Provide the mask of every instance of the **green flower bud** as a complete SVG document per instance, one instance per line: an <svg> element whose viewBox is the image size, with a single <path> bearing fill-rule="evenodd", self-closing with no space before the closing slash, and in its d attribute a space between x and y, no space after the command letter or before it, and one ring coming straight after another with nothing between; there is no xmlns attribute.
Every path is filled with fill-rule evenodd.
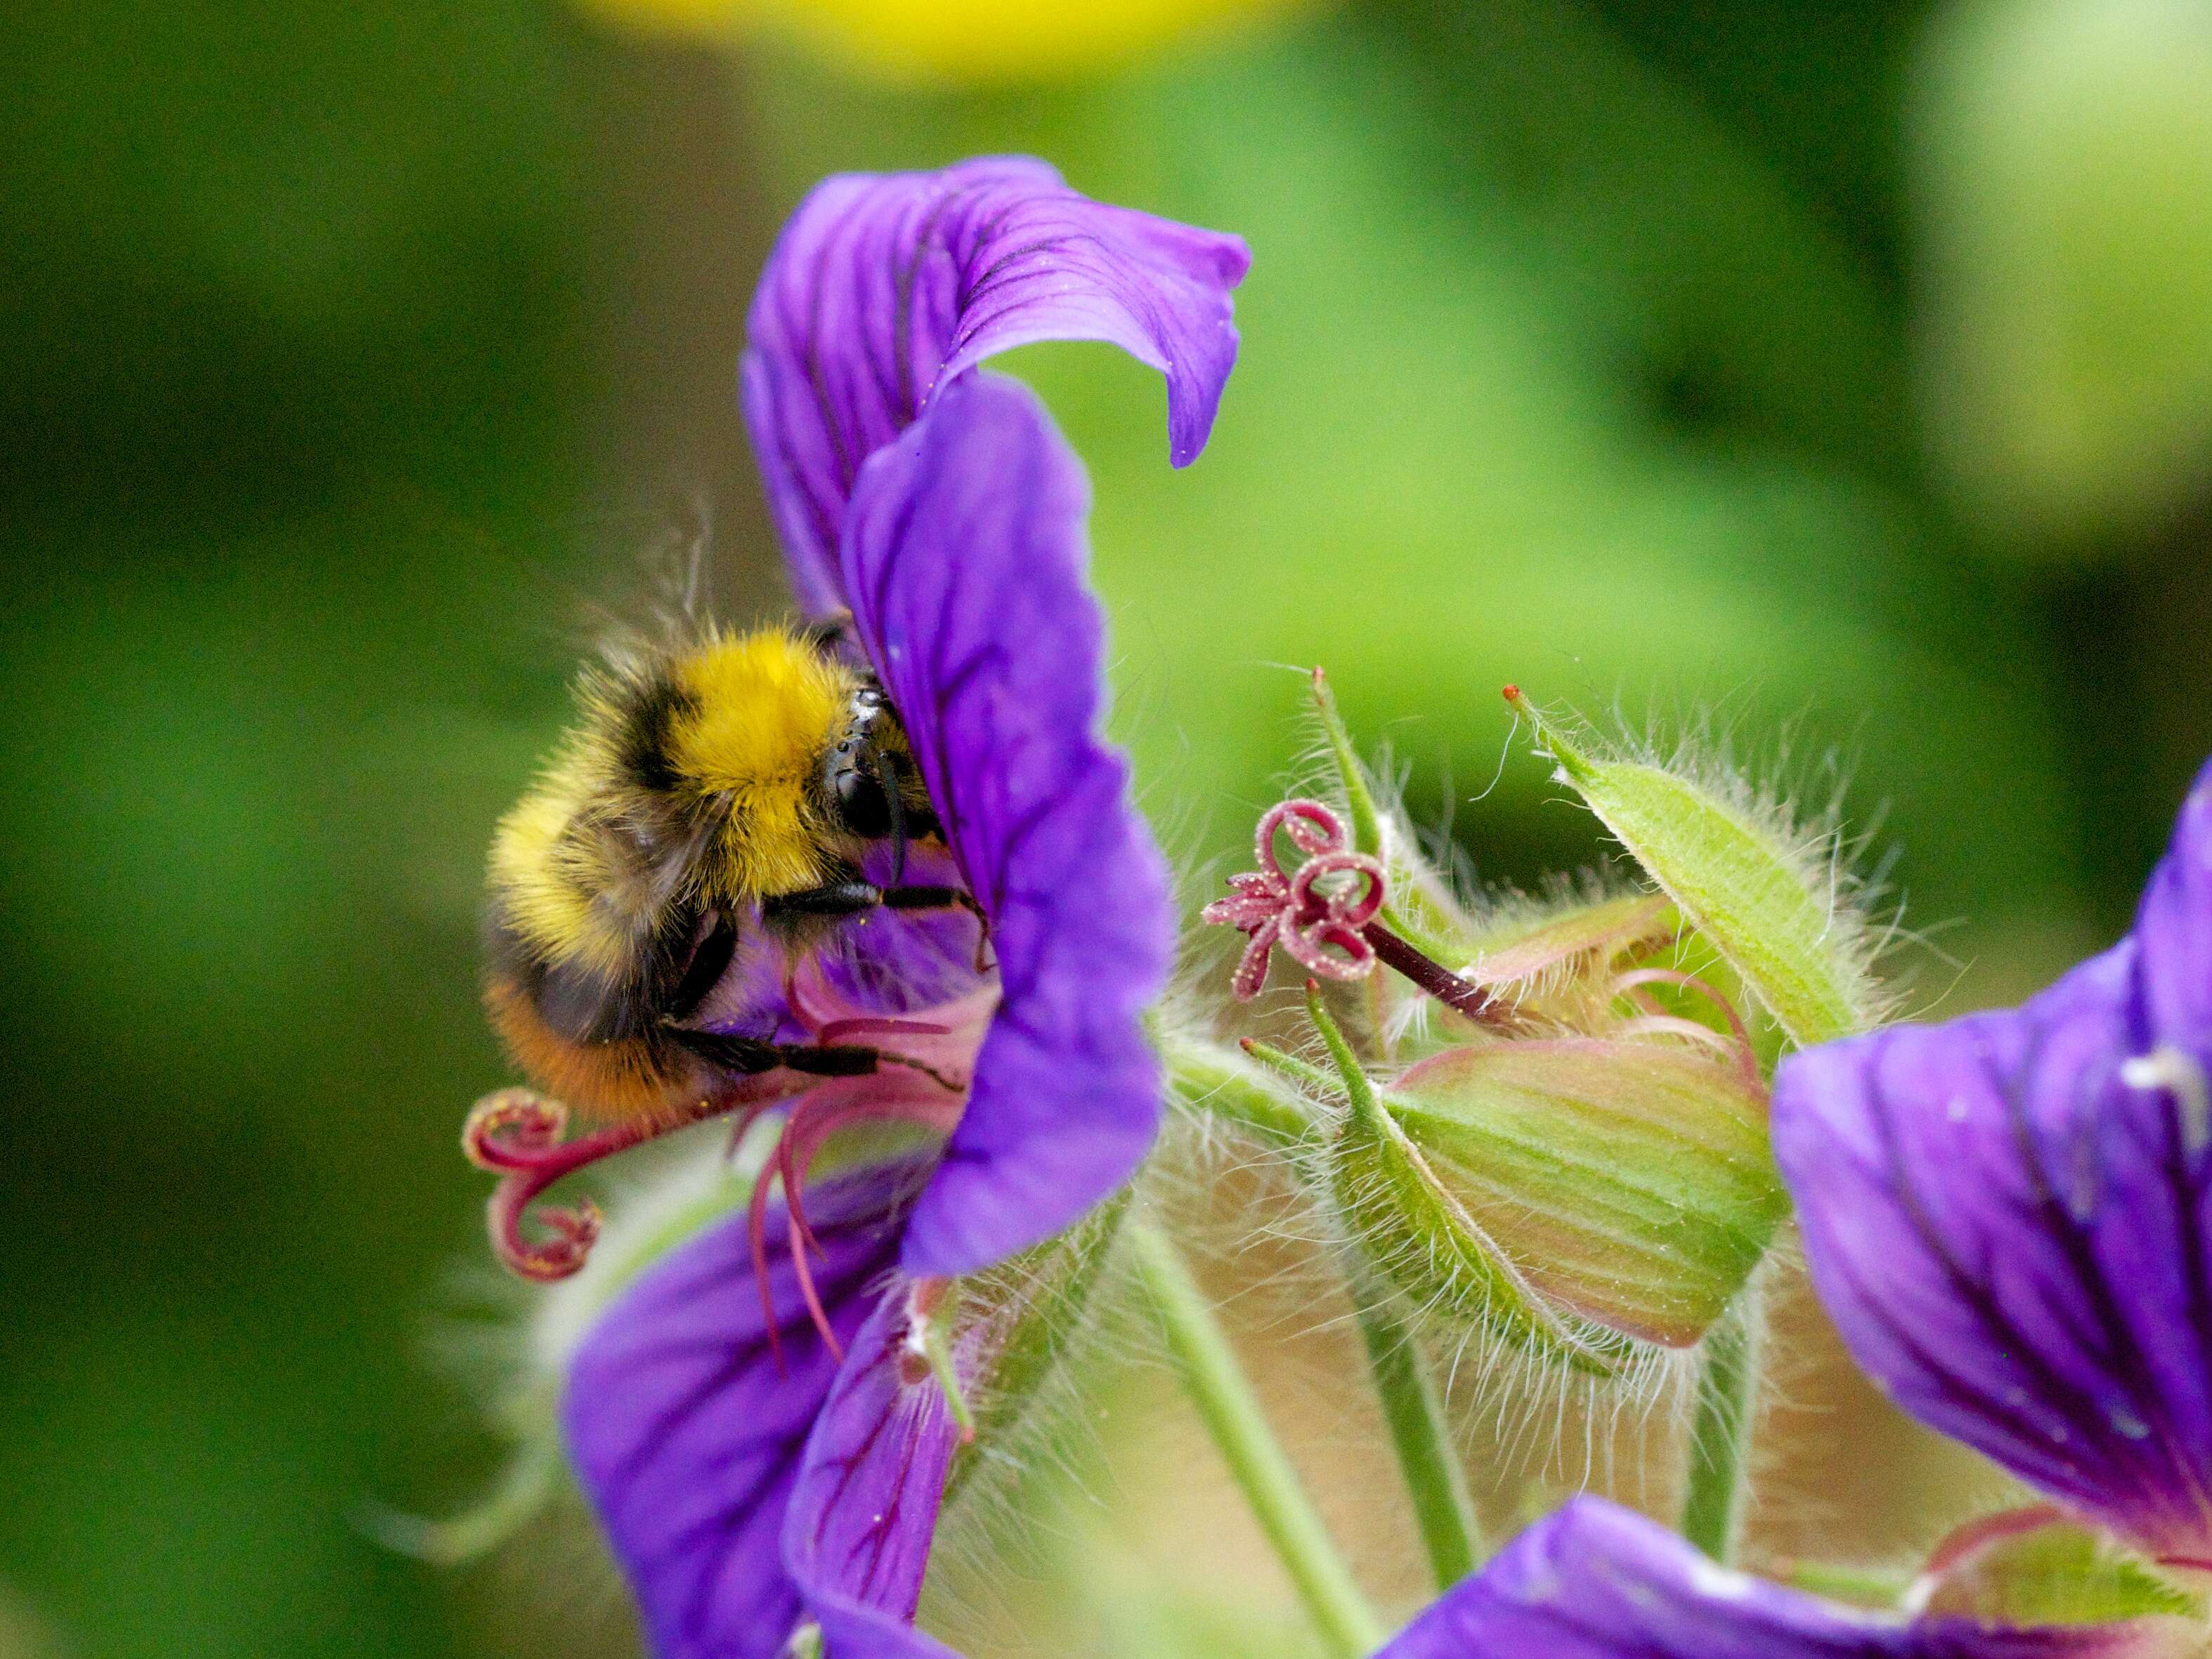
<svg viewBox="0 0 2212 1659"><path fill-rule="evenodd" d="M1768 1149L1765 1091L1749 1066L1668 1042L1582 1037L1506 1042L1451 1049L1414 1065L1385 1091L1373 1089L1324 1015L1321 1018L1352 1103L1329 1153L1334 1191L1358 1245L1415 1305L1583 1373L1615 1374L1651 1347L1685 1348L1698 1342L1747 1283L1788 1206Z"/></svg>
<svg viewBox="0 0 2212 1659"><path fill-rule="evenodd" d="M1793 835L1741 788L1711 783L1649 762L1607 757L1586 752L1510 686L1507 699L1534 722L1540 750L1558 762L1559 773L1674 902L1684 919L1715 946L1792 1042L1806 1047L1868 1029L1881 1017L1882 999L1869 963L1872 953L1864 924L1841 894L1831 846L1824 836Z"/></svg>

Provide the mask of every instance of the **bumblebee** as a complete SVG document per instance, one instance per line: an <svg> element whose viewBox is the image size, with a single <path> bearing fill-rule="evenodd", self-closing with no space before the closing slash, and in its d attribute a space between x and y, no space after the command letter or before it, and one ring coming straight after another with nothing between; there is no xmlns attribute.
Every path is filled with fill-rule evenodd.
<svg viewBox="0 0 2212 1659"><path fill-rule="evenodd" d="M942 837L900 720L874 675L841 653L842 628L772 627L735 634L708 624L665 647L617 653L580 679L577 720L535 786L500 823L489 858L485 998L491 1019L517 1063L542 1086L589 1114L613 1119L671 1116L706 1097L730 1075L783 1067L826 1076L874 1070L874 1050L775 1042L771 1018L764 1036L732 1035L726 980L754 981L846 920L882 907L938 909L969 902L957 888L901 885L908 842ZM863 878L863 856L888 842L892 854L889 887Z"/></svg>

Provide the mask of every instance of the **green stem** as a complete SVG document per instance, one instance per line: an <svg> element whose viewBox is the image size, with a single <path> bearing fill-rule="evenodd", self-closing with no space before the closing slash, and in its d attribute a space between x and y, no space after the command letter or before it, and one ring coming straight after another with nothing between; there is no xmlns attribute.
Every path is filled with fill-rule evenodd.
<svg viewBox="0 0 2212 1659"><path fill-rule="evenodd" d="M1763 1316L1753 1289L1738 1310L1716 1326L1707 1339L1687 1458L1687 1480L1681 1524L1682 1534L1715 1560L1726 1564L1734 1561L1741 1528L1750 1447L1759 1390Z"/></svg>
<svg viewBox="0 0 2212 1659"><path fill-rule="evenodd" d="M1171 1355L1183 1386L1320 1632L1340 1659L1356 1659L1379 1646L1386 1632L1350 1574L1289 1460L1265 1421L1257 1400L1216 1316L1172 1243L1152 1225L1133 1217L1126 1227L1132 1258L1164 1325Z"/></svg>
<svg viewBox="0 0 2212 1659"><path fill-rule="evenodd" d="M1380 1403L1438 1589L1449 1589L1474 1571L1481 1555L1480 1536L1464 1472L1443 1423L1441 1405L1426 1363L1388 1291L1364 1270L1354 1268L1349 1285Z"/></svg>

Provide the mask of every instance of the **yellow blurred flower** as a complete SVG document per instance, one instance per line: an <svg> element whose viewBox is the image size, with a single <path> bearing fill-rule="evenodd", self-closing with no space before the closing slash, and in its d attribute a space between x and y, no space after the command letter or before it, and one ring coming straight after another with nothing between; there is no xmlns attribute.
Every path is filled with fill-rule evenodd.
<svg viewBox="0 0 2212 1659"><path fill-rule="evenodd" d="M957 82L1004 82L1049 78L1124 62L1188 37L1222 33L1255 19L1300 9L1311 0L580 0L586 9L641 30L726 41L772 33L800 40L851 64L890 77Z"/></svg>

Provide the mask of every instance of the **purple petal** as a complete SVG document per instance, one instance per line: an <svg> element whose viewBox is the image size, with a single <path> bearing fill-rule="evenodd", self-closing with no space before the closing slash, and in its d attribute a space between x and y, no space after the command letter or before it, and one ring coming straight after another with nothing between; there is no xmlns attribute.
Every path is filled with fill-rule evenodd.
<svg viewBox="0 0 2212 1659"><path fill-rule="evenodd" d="M936 1380L902 1382L898 1361L907 1328L902 1297L884 1298L862 1329L810 1440L783 1534L784 1559L823 1632L827 1651L840 1659L950 1659L951 1650L912 1627L948 1469L959 1432Z"/></svg>
<svg viewBox="0 0 2212 1659"><path fill-rule="evenodd" d="M782 1567L778 1541L811 1429L840 1369L805 1310L786 1246L787 1222L780 1206L770 1212L769 1286L776 1310L781 1361L772 1349L744 1216L721 1223L671 1253L618 1298L585 1340L570 1367L560 1412L572 1462L636 1598L658 1659L774 1659L802 1613L799 1593ZM869 1171L814 1187L806 1210L824 1252L811 1261L817 1284L842 1344L852 1345L869 1310L869 1295L896 1254L899 1201L915 1179L911 1166Z"/></svg>
<svg viewBox="0 0 2212 1659"><path fill-rule="evenodd" d="M1129 799L1127 763L1099 739L1103 622L1084 580L1088 490L1080 468L1031 393L1016 383L978 374L946 389L927 416L871 463L854 498L842 563L859 633L902 717L953 852L990 920L1004 997L977 1060L970 1102L910 1220L902 1265L918 1276L970 1273L1058 1231L1127 1177L1152 1144L1159 1115L1159 1070L1141 1032L1141 1013L1164 987L1171 962L1174 925L1164 864Z"/></svg>
<svg viewBox="0 0 2212 1659"><path fill-rule="evenodd" d="M2166 1044L2189 1054L2200 1067L2212 1068L2212 763L2207 763L2184 805L2168 850L2154 872L2142 902L2135 932L2141 952L2137 989L2142 1003L2136 1038L2141 1051Z"/></svg>
<svg viewBox="0 0 2212 1659"><path fill-rule="evenodd" d="M1237 345L1229 296L1249 262L1242 240L1089 200L1065 186L1051 167L1028 158L983 158L933 173L836 175L816 187L787 224L767 265L750 313L741 379L744 411L801 603L817 613L842 604L836 558L845 508L867 458L909 424L952 379L996 353L1039 340L1097 339L1117 345L1167 376L1171 459L1186 465L1203 448Z"/></svg>
<svg viewBox="0 0 2212 1659"><path fill-rule="evenodd" d="M2127 1654L2134 1638L2120 1628L2008 1632L1954 1620L1926 1620L1910 1625L1842 1607L1790 1589L1717 1567L1683 1540L1643 1517L1601 1499L1583 1497L1525 1531L1486 1566L1455 1588L1384 1648L1376 1659L2044 1659Z"/></svg>
<svg viewBox="0 0 2212 1659"><path fill-rule="evenodd" d="M2161 1554L2203 1555L2212 1547L2212 1252L2208 1252L2206 1151L2174 1096L2124 1082L2137 952L2133 940L2081 966L2021 1009L1891 1030L1790 1056L1777 1075L1774 1151L1800 1208L1814 1283L1860 1363L1907 1412L1990 1455L2027 1481Z"/></svg>

